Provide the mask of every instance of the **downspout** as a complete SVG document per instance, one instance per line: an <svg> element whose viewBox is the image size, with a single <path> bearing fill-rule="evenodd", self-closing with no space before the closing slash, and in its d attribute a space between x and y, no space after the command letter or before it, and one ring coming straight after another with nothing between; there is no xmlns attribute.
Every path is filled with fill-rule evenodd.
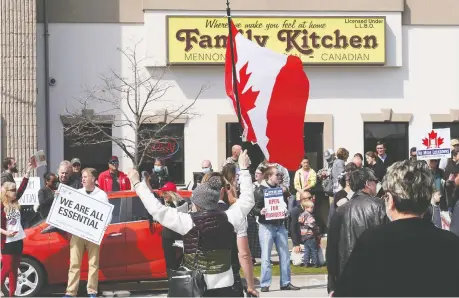
<svg viewBox="0 0 459 298"><path fill-rule="evenodd" d="M45 76L44 86L45 90L45 132L46 130L45 137L46 146L45 151L45 155L47 160L47 164L46 168L48 173L50 170L50 133L51 135L50 126L50 122L49 99L50 95L49 80L49 32L48 23L49 25L48 15L48 0L43 0L44 24L44 54Z"/></svg>

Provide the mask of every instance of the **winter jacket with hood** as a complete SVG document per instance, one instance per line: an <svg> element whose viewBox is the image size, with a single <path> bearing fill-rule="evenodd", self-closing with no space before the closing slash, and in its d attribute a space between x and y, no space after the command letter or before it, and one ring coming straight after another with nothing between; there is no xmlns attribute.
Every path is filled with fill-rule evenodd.
<svg viewBox="0 0 459 298"><path fill-rule="evenodd" d="M339 207L336 211L331 220L328 234L326 254L328 273L328 287L329 291L333 290L335 284L337 279L342 272L346 263L349 258L357 240L363 232L371 228L388 222L385 212L384 201L378 198L372 196L362 191L356 191L349 202Z"/></svg>

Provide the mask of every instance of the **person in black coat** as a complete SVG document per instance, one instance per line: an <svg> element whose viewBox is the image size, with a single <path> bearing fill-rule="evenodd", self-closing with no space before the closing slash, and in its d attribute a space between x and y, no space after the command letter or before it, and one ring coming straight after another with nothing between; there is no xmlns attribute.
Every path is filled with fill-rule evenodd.
<svg viewBox="0 0 459 298"><path fill-rule="evenodd" d="M383 187L386 193L384 197L386 212L392 223L366 230L359 238L343 271L336 284L334 297L361 297L365 296L396 297L416 296L429 297L459 297L459 238L450 232L436 228L432 223L421 219L429 206L433 191L433 174L425 163L418 161L400 161L389 168L383 183Z"/></svg>
<svg viewBox="0 0 459 298"><path fill-rule="evenodd" d="M336 281L342 272L354 247L357 240L363 232L370 228L383 224L387 221L383 203L380 199L375 197L377 190L377 179L374 175L373 171L367 168L361 168L350 173L350 182L351 190L355 192L350 201L339 207L331 219L327 242L326 256L328 273L328 291L330 292L334 289Z"/></svg>
<svg viewBox="0 0 459 298"><path fill-rule="evenodd" d="M58 178L55 174L48 172L44 174L45 186L39 190L38 195L39 207L38 211L42 218L46 219L50 211L53 202L55 197L55 192L57 189Z"/></svg>

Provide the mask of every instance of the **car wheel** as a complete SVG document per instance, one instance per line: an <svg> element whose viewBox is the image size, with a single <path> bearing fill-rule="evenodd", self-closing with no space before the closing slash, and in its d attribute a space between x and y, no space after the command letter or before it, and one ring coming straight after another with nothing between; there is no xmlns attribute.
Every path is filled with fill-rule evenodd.
<svg viewBox="0 0 459 298"><path fill-rule="evenodd" d="M32 297L38 295L45 284L46 275L44 270L40 264L36 261L30 258L25 257L21 259L21 260L18 272L17 285L16 292L14 296L23 297ZM9 278L7 278L5 282L1 287L2 292L5 296L9 294Z"/></svg>

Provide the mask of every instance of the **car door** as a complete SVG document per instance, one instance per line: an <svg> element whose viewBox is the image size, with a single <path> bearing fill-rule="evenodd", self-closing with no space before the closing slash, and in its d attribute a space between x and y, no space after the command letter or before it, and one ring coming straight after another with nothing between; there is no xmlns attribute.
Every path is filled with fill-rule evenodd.
<svg viewBox="0 0 459 298"><path fill-rule="evenodd" d="M126 264L124 257L126 247L125 242L126 237L125 230L127 209L125 199L115 198L108 201L114 206L111 224L108 226L101 244L100 252L99 271L99 277L101 281L106 280L113 280L126 275ZM70 249L69 245L71 234L48 227L50 235L49 238L49 257L46 261L45 268L54 268L48 272L52 280L58 283L66 283L67 281L70 259ZM81 264L81 279L86 280L88 271L88 262L87 253L85 253Z"/></svg>
<svg viewBox="0 0 459 298"><path fill-rule="evenodd" d="M126 224L126 253L127 275L131 278L136 277L140 279L167 278L166 268L162 246L162 226L158 223L153 221L144 206L139 197L134 197L127 200L128 212L128 221Z"/></svg>

